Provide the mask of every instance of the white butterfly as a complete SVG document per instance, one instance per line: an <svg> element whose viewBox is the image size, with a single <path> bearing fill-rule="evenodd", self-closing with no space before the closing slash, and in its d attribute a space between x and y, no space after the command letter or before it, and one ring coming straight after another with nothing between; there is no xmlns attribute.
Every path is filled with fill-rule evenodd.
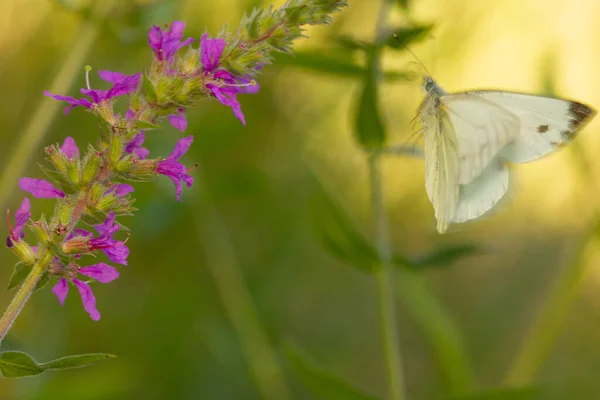
<svg viewBox="0 0 600 400"><path fill-rule="evenodd" d="M434 207L438 231L443 234L450 224L463 222L479 217L494 206L507 191L509 179L508 162L522 163L540 158L573 139L579 129L595 115L595 111L583 104L566 100L502 91L482 90L448 94L429 77L425 77L423 84L426 96L419 109L418 117L421 121L424 139L425 173L426 191Z"/></svg>

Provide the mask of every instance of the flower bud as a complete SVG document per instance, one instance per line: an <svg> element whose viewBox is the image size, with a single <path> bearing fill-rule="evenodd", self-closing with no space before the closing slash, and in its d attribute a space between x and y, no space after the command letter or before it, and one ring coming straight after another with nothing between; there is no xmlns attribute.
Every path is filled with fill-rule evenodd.
<svg viewBox="0 0 600 400"><path fill-rule="evenodd" d="M68 178L76 187L79 186L81 179L81 165L79 159L75 160L74 160L67 163L67 172L66 174Z"/></svg>
<svg viewBox="0 0 600 400"><path fill-rule="evenodd" d="M82 175L82 185L86 186L95 178L99 171L101 166L101 154L96 151L90 151L86 156L83 163L84 163Z"/></svg>
<svg viewBox="0 0 600 400"><path fill-rule="evenodd" d="M200 55L198 50L188 46L188 50L186 53L179 61L179 66L178 70L182 72L185 76L186 75L190 74L196 71L202 67L200 60Z"/></svg>
<svg viewBox="0 0 600 400"><path fill-rule="evenodd" d="M64 201L60 201L55 208L55 211L53 219L53 225L60 226L69 226L73 212L73 205L68 202Z"/></svg>
<svg viewBox="0 0 600 400"><path fill-rule="evenodd" d="M116 164L120 159L122 157L124 145L123 140L123 135L119 133L115 133L112 137L110 142L109 157L111 164L112 165Z"/></svg>
<svg viewBox="0 0 600 400"><path fill-rule="evenodd" d="M31 246L21 239L17 241L13 241L12 245L10 248L17 257L27 265L32 266L36 260L36 256Z"/></svg>
<svg viewBox="0 0 600 400"><path fill-rule="evenodd" d="M64 175L68 174L67 173L67 166L70 161L66 156L60 149L57 145L52 145L45 148L45 152L49 157L49 159L56 169L59 172Z"/></svg>
<svg viewBox="0 0 600 400"><path fill-rule="evenodd" d="M91 238L88 236L81 236L77 235L61 244L60 248L63 253L68 255L69 254L76 254L89 252L91 249L89 242Z"/></svg>

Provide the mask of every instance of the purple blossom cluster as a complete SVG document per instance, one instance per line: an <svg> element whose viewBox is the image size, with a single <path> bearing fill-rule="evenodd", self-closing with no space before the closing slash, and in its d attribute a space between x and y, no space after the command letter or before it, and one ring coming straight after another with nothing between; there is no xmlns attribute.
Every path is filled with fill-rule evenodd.
<svg viewBox="0 0 600 400"><path fill-rule="evenodd" d="M43 251L52 251L52 257L47 272L58 279L52 290L63 305L71 284L76 287L82 299L84 308L94 321L101 317L96 307L96 299L89 284L82 276L101 283L108 283L118 278L119 273L116 268L104 262L83 266L78 264L85 255L96 256L102 252L113 264L126 265L130 250L123 240L114 238L121 226L116 222L116 216L130 214L131 195L134 191L133 186L114 179L119 175L143 182L149 176L165 175L175 183L177 201L181 198L183 186L191 187L193 180L181 159L194 141L191 135L179 139L170 155L151 160L149 150L144 147L145 135L142 124L155 124L164 116L174 128L182 132L187 129L186 108L193 104L172 101L170 92L150 98L144 91L142 81L148 79L150 84L156 87L181 87L177 83L193 80L200 83L200 94L217 99L222 104L231 108L235 116L245 125L245 118L236 96L243 93L256 93L259 88L249 77L235 76L220 66L226 44L226 40L202 35L199 49L192 49L193 38L183 38L184 22L176 21L165 30L153 25L147 37L155 56L152 73L130 75L104 70L99 72L100 79L113 85L107 90L90 88L89 83L79 91L86 97L78 98L44 92L46 96L69 103L64 110L67 115L74 107L84 107L97 115L109 128L113 135L97 150L91 150L83 158L73 138L68 136L62 145L46 149L61 179L48 180L26 177L19 179L20 188L35 198L58 199L57 210L71 207L70 220L49 223L35 222L30 225L40 240L40 230L44 239L36 246L29 246L24 240L24 228L31 219L30 200L26 196L15 214L15 227L10 227L6 243L25 264L32 265L31 259ZM104 216L103 223L92 225L97 233L76 227L83 214L98 217L99 213ZM191 70L183 65L177 55L184 48L197 54L196 67ZM113 104L119 97L129 96L130 102L127 112L123 117L114 113ZM51 242L54 246L45 246L44 241ZM197 94L192 93L189 98L198 98ZM113 148L121 149L114 155Z"/></svg>

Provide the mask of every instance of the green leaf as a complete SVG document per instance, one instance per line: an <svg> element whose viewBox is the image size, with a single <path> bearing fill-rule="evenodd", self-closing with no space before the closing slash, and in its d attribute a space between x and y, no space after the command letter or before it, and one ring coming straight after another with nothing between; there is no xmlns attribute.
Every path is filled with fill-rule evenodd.
<svg viewBox="0 0 600 400"><path fill-rule="evenodd" d="M447 267L459 259L469 256L481 253L482 252L480 247L472 244L463 244L459 245L450 246L435 250L430 253L420 256L410 256L394 255L394 263L401 266L406 266L419 269L427 267Z"/></svg>
<svg viewBox="0 0 600 400"><path fill-rule="evenodd" d="M116 358L116 356L111 354L101 353L93 353L89 354L84 354L69 356L62 357L51 361L46 363L40 364L41 367L47 370L57 370L64 369L77 368L89 366L110 359Z"/></svg>
<svg viewBox="0 0 600 400"><path fill-rule="evenodd" d="M27 266L21 262L20 262L15 265L14 270L6 290L10 290L16 287L21 285L28 275L31 270L31 267ZM50 278L49 274L45 273L41 278L34 290L38 290L42 288L49 282Z"/></svg>
<svg viewBox="0 0 600 400"><path fill-rule="evenodd" d="M8 285L6 290L10 290L22 284L31 269L23 264L22 262L18 262L15 266Z"/></svg>
<svg viewBox="0 0 600 400"><path fill-rule="evenodd" d="M332 199L321 185L315 177L316 189L311 199L311 209L313 220L313 226L316 234L325 248L337 258L352 265L365 272L372 273L379 264L379 258L375 249L354 226L347 214L343 211L339 204Z"/></svg>
<svg viewBox="0 0 600 400"><path fill-rule="evenodd" d="M17 351L9 351L0 353L0 371L5 378L14 378L37 375L44 372L44 368L40 367L38 363L25 353Z"/></svg>
<svg viewBox="0 0 600 400"><path fill-rule="evenodd" d="M156 124L146 121L141 120L137 120L135 123L136 128L144 130L158 129L160 126Z"/></svg>
<svg viewBox="0 0 600 400"><path fill-rule="evenodd" d="M287 54L280 54L276 55L277 64L286 65L334 75L341 77L359 78L365 75L367 71L365 67L361 66L350 61L315 52L298 52L293 55ZM383 76L386 81L393 81L404 80L408 81L410 73L405 71L387 71Z"/></svg>
<svg viewBox="0 0 600 400"><path fill-rule="evenodd" d="M369 150L377 149L384 145L386 138L385 128L380 115L378 99L378 75L375 66L381 53L377 50L373 50L370 55L369 60L369 66L364 76L363 85L358 101L355 124L355 131L356 137L360 145Z"/></svg>
<svg viewBox="0 0 600 400"><path fill-rule="evenodd" d="M427 36L433 28L433 25L422 25L420 26L416 26L409 28L401 28L395 31L393 35L389 37L384 38L385 42L384 44L393 49L399 49L404 50L406 46L414 42L421 40Z"/></svg>
<svg viewBox="0 0 600 400"><path fill-rule="evenodd" d="M316 398L327 400L379 400L377 397L363 392L343 379L325 370L316 362L305 353L291 344L286 344L286 353L291 364L292 370L295 374L314 394Z"/></svg>
<svg viewBox="0 0 600 400"><path fill-rule="evenodd" d="M83 367L95 364L102 361L117 357L113 355L101 353L76 355L64 357L42 364L38 363L30 356L24 352L16 351L7 351L0 354L0 371L5 378L16 378L41 374L43 371Z"/></svg>
<svg viewBox="0 0 600 400"><path fill-rule="evenodd" d="M35 291L42 289L50 280L51 278L49 274L47 273L45 273L40 279L37 284L34 290Z"/></svg>
<svg viewBox="0 0 600 400"><path fill-rule="evenodd" d="M451 398L451 400L531 400L539 398L540 394L541 394L539 388L535 387L526 387L522 388L501 388L486 390L469 395Z"/></svg>

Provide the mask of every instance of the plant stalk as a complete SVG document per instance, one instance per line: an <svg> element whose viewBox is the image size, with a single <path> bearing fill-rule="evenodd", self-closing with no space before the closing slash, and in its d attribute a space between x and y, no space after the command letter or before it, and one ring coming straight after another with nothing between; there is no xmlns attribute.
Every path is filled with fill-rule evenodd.
<svg viewBox="0 0 600 400"><path fill-rule="evenodd" d="M398 339L395 305L394 286L394 266L392 262L392 252L389 237L389 231L384 209L382 190L379 153L375 152L369 157L369 173L371 188L371 196L372 210L375 226L377 250L381 263L380 268L375 272L380 310L380 317L383 340L383 346L386 360L390 400L402 400L406 399L400 349Z"/></svg>
<svg viewBox="0 0 600 400"><path fill-rule="evenodd" d="M17 291L11 302L3 315L0 319L0 343L2 342L26 303L35 289L42 276L43 276L51 260L51 254L48 252L40 249L40 254L42 254L30 272Z"/></svg>

